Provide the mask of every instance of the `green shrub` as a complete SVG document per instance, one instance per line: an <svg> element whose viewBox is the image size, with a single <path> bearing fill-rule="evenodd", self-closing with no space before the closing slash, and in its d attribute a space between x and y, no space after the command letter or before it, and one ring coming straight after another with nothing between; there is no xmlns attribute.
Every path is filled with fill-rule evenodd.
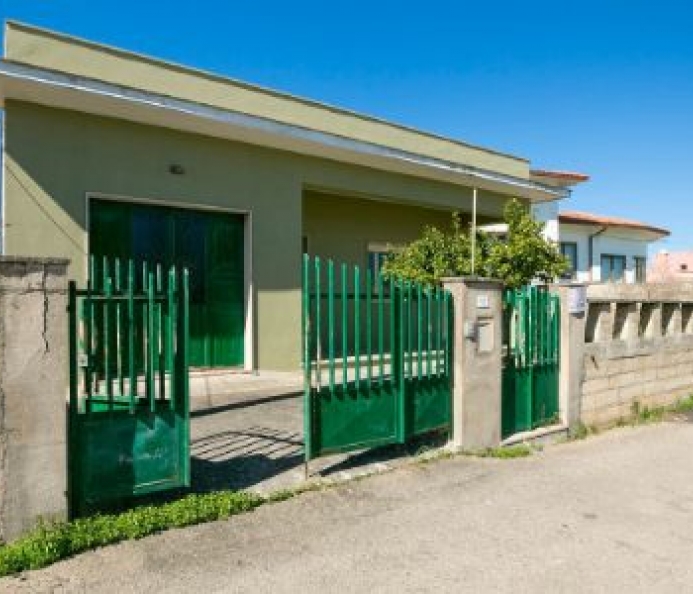
<svg viewBox="0 0 693 594"><path fill-rule="evenodd" d="M544 225L534 220L529 211L521 204L513 199L505 208L504 219L508 226L507 238L502 240L481 231L477 231L474 275L502 280L508 288L517 288L528 284L535 279L553 280L563 274L568 268L568 263L555 244L546 240L542 234ZM471 230L463 230L459 220L459 215L454 213L450 230L445 232L433 227L426 227L421 237L400 251L393 252L382 267L385 277L434 285L447 276L463 276L472 274L471 258L472 252Z"/></svg>

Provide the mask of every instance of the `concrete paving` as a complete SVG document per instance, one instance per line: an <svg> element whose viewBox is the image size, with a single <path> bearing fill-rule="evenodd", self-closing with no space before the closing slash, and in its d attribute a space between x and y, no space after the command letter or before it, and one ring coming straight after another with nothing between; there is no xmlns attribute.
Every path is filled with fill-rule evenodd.
<svg viewBox="0 0 693 594"><path fill-rule="evenodd" d="M270 371L248 372L236 369L192 369L190 375L190 403L192 411L222 409L227 405L243 401L249 401L266 399L277 395L296 394L301 393L303 389L303 376L301 372L278 372Z"/></svg>
<svg viewBox="0 0 693 594"><path fill-rule="evenodd" d="M237 395L225 405L191 412L191 469L193 490L201 492L223 489L245 489L264 494L281 489L299 486L305 482L303 443L303 396L294 394L265 394L261 396L249 392L244 396ZM396 446L376 450L329 456L312 461L309 468L310 480L344 481L358 476L384 471L405 463L422 448L430 449L445 444L444 439L440 435L410 444L405 448Z"/></svg>
<svg viewBox="0 0 693 594"><path fill-rule="evenodd" d="M193 411L191 418L191 467L193 490L204 491L223 489L250 489L261 492L290 486L303 481L302 398L294 395L281 395L271 399L239 400L214 409Z"/></svg>
<svg viewBox="0 0 693 594"><path fill-rule="evenodd" d="M462 457L425 464L410 464L389 473L311 493L228 520L180 530L95 551L21 577L0 580L0 591L20 594L40 592L261 592L613 592L693 592L693 479L693 426L686 419L642 427L618 429L586 440L548 447L542 452L527 459L501 460Z"/></svg>

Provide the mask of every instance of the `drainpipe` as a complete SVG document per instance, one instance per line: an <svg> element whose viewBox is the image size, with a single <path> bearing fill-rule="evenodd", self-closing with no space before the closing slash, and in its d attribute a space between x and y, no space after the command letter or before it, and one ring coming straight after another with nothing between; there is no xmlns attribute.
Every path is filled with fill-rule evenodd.
<svg viewBox="0 0 693 594"><path fill-rule="evenodd" d="M594 233L588 236L588 254L589 275L590 281L594 281L593 275L594 257L594 239L602 234L608 230L608 226L604 226Z"/></svg>

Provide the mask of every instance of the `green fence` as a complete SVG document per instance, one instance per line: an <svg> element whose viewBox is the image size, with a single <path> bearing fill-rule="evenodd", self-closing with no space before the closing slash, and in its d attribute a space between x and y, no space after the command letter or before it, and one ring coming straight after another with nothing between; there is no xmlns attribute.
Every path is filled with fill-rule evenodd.
<svg viewBox="0 0 693 594"><path fill-rule="evenodd" d="M545 287L532 286L516 290L506 290L504 294L504 349L503 358L502 429L503 437L555 422L558 415L560 324L560 300L558 295L553 294Z"/></svg>
<svg viewBox="0 0 693 594"><path fill-rule="evenodd" d="M337 266L331 261L323 262L305 255L303 272L303 335L305 383L304 427L306 461L327 454L403 442L414 436L437 430L449 430L451 414L451 351L452 305L449 293L441 289L417 284L388 281L356 266Z"/></svg>
<svg viewBox="0 0 693 594"><path fill-rule="evenodd" d="M188 344L188 272L172 268L164 273L161 267L151 267L146 263L137 266L131 261L125 262L91 259L88 286L81 290L71 281L69 289L70 383L69 418L69 488L70 512L73 517L85 515L138 495L189 485L189 405L187 352Z"/></svg>

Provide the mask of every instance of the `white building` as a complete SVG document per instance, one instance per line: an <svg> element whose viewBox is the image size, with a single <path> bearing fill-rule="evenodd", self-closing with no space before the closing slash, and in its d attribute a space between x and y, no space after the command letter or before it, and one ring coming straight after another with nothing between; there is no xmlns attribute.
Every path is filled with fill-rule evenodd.
<svg viewBox="0 0 693 594"><path fill-rule="evenodd" d="M615 282L638 283L646 282L648 265L647 261L649 244L668 236L670 231L637 221L614 217L608 217L576 211L564 211L559 214L559 238L562 253L568 257L572 264L572 278L581 282Z"/></svg>
<svg viewBox="0 0 693 594"><path fill-rule="evenodd" d="M643 283L647 278L649 244L662 239L670 234L668 230L645 223L617 217L602 216L584 212L559 210L559 201L533 205L532 211L535 218L546 224L545 235L549 240L560 243L561 251L570 261L573 268L567 277L580 282L610 282ZM568 188L587 181L590 177L579 173L559 171L533 170L530 177L545 184Z"/></svg>

